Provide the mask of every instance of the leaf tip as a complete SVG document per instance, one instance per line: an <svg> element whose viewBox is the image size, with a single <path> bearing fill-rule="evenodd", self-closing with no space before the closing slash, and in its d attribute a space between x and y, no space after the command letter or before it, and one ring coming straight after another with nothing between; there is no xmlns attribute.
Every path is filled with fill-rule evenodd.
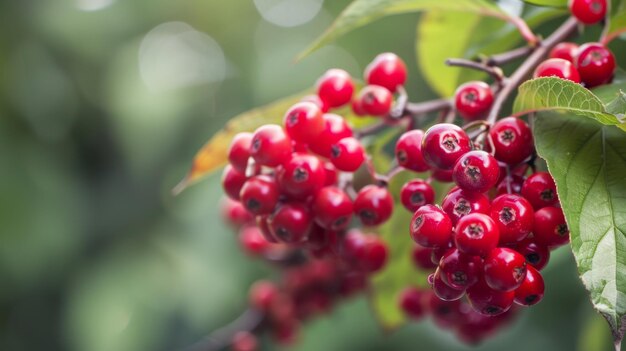
<svg viewBox="0 0 626 351"><path fill-rule="evenodd" d="M171 194L173 196L177 196L183 192L190 184L191 182L191 178L189 174L187 174L173 189L172 187Z"/></svg>

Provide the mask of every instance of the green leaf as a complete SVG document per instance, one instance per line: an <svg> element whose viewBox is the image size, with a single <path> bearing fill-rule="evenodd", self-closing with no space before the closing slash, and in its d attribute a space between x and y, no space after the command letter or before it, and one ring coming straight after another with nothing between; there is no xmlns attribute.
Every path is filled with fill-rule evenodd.
<svg viewBox="0 0 626 351"><path fill-rule="evenodd" d="M615 14L610 17L608 21L608 25L603 36L603 41L609 42L622 33L626 32L626 8L620 8Z"/></svg>
<svg viewBox="0 0 626 351"><path fill-rule="evenodd" d="M270 104L243 113L229 120L222 130L216 133L195 155L191 168L186 176L173 190L175 194L179 193L187 187L225 165L227 161L227 150L234 135L241 132L251 132L262 125L269 124L281 124L284 115L287 109L307 95L311 95L311 92L306 92L282 99ZM364 118L355 116L350 107L347 107L333 112L341 115L348 120L353 127L360 127L368 125L380 119L372 118ZM361 85L356 83L356 88L359 89Z"/></svg>
<svg viewBox="0 0 626 351"><path fill-rule="evenodd" d="M617 97L606 106L607 111L612 114L616 116L620 121L626 121L626 94L620 90Z"/></svg>
<svg viewBox="0 0 626 351"><path fill-rule="evenodd" d="M609 113L600 99L593 94L590 90L586 89L580 85L564 79L549 77L551 78L539 78L527 81L520 86L518 95L515 101L513 110L515 115L521 115L533 112L554 110L570 112L574 114L591 118L605 125L614 125L626 132L626 123L622 122L614 115Z"/></svg>
<svg viewBox="0 0 626 351"><path fill-rule="evenodd" d="M447 58L464 57L473 39L481 32L488 31L493 28L487 22L502 23L498 21L488 21L478 15L458 12L433 11L426 14L421 18L417 28L416 48L419 65L424 78L437 93L445 97L452 96L462 80L480 79L485 76L484 73L457 67L449 67L444 63ZM450 28L455 28L456 35L449 35Z"/></svg>
<svg viewBox="0 0 626 351"><path fill-rule="evenodd" d="M505 20L511 18L493 3L485 0L457 0L453 1L431 0L355 0L343 11L327 31L302 53L297 57L300 59L341 36L357 28L367 24L385 16L397 14L418 12L428 10L439 10L463 12L496 17Z"/></svg>
<svg viewBox="0 0 626 351"><path fill-rule="evenodd" d="M599 124L589 119L554 113L539 115L535 122L534 133L537 151L547 162L549 170L556 182L557 189L570 231L572 248L577 264L580 277L590 294L593 305L608 321L616 342L623 338L626 318L626 139L621 131L616 128Z"/></svg>
<svg viewBox="0 0 626 351"><path fill-rule="evenodd" d="M606 105L613 101L620 92L621 91L626 91L626 72L620 69L618 69L611 84L603 85L593 89L592 92Z"/></svg>
<svg viewBox="0 0 626 351"><path fill-rule="evenodd" d="M567 7L568 1L566 0L522 0L526 3L534 5L552 7Z"/></svg>
<svg viewBox="0 0 626 351"><path fill-rule="evenodd" d="M389 259L383 271L377 274L373 279L369 297L371 306L378 321L384 330L391 331L403 325L406 321L404 314L398 306L398 297L402 290L409 286L428 288L427 277L431 272L418 270L412 261L412 251L415 244L409 236L409 226L413 214L402 207L399 197L401 186L410 179L419 178L416 174L405 171L393 178L390 184L391 193L395 195L395 211L389 221L379 228L379 234L387 244L389 249ZM442 196L446 194L451 185L433 182L433 186L440 202Z"/></svg>

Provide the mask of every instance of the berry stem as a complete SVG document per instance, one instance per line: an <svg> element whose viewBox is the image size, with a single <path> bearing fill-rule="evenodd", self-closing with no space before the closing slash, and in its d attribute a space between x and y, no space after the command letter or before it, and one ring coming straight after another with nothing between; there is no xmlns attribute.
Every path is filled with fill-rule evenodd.
<svg viewBox="0 0 626 351"><path fill-rule="evenodd" d="M485 64L478 62L470 60L459 58L450 58L445 61L445 65L452 66L463 67L485 72L492 76L497 82L501 82L505 79L503 72L499 67L489 66Z"/></svg>
<svg viewBox="0 0 626 351"><path fill-rule="evenodd" d="M437 99L424 102L417 103L413 103L409 102L406 106L406 112L412 115L412 116L416 116L445 109L452 108L453 104L452 100L446 99Z"/></svg>
<svg viewBox="0 0 626 351"><path fill-rule="evenodd" d="M538 46L534 51L510 77L505 82L505 86L496 97L486 122L492 124L496 121L501 110L504 104L508 98L526 78L530 73L541 61L555 45L564 40L577 29L577 20L571 17L561 25L558 29L542 42Z"/></svg>
<svg viewBox="0 0 626 351"><path fill-rule="evenodd" d="M527 46L517 48L500 54L496 54L489 57L485 59L485 63L490 66L501 66L505 64L509 63L513 61L527 56L533 52L534 48Z"/></svg>
<svg viewBox="0 0 626 351"><path fill-rule="evenodd" d="M188 351L215 351L224 349L231 345L234 336L237 332L244 331L252 332L260 327L265 318L264 314L257 310L253 309L249 309L243 312L239 317L229 324L221 328L216 330L198 342L185 349Z"/></svg>

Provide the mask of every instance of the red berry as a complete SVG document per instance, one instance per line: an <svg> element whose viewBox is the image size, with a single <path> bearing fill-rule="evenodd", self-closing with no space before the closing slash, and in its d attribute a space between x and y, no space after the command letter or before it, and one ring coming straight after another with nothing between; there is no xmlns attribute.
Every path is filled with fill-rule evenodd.
<svg viewBox="0 0 626 351"><path fill-rule="evenodd" d="M432 167L447 170L452 169L459 158L464 154L471 150L471 142L464 130L457 126L452 124L443 123L437 124L428 129L425 134L422 141L422 150L425 161Z"/></svg>
<svg viewBox="0 0 626 351"><path fill-rule="evenodd" d="M568 3L570 11L575 18L582 23L589 25L597 23L604 19L606 15L607 11L607 0L569 0L569 3Z"/></svg>
<svg viewBox="0 0 626 351"><path fill-rule="evenodd" d="M455 106L458 113L466 120L475 120L481 118L488 112L493 102L493 93L490 87L487 83L479 81L471 81L473 82L468 82L458 87L455 93Z"/></svg>
<svg viewBox="0 0 626 351"><path fill-rule="evenodd" d="M232 351L258 351L259 347L257 339L252 333L245 331L239 331L233 336L232 345L231 344Z"/></svg>
<svg viewBox="0 0 626 351"><path fill-rule="evenodd" d="M310 232L307 240L305 244L307 248L314 250L319 250L329 254L334 254L336 250L337 246L338 239L337 232L331 230L327 230L317 224L314 224Z"/></svg>
<svg viewBox="0 0 626 351"><path fill-rule="evenodd" d="M456 225L461 218L472 213L479 213L488 214L490 209L490 203L488 197L483 194L465 191L458 187L455 187L445 196L442 202L442 208L448 215L452 221L453 225Z"/></svg>
<svg viewBox="0 0 626 351"><path fill-rule="evenodd" d="M525 122L515 117L507 117L496 122L490 130L489 134L495 148L495 158L500 161L512 165L518 164L530 157L534 150L532 134L531 130Z"/></svg>
<svg viewBox="0 0 626 351"><path fill-rule="evenodd" d="M330 162L324 162L325 178L324 186L329 186L338 184L337 183L338 177L337 170L334 165Z"/></svg>
<svg viewBox="0 0 626 351"><path fill-rule="evenodd" d="M417 269L424 270L431 270L437 267L437 265L431 261L431 256L434 249L427 248L420 245L415 245L412 252L412 260Z"/></svg>
<svg viewBox="0 0 626 351"><path fill-rule="evenodd" d="M574 64L575 62L576 53L578 49L578 45L576 43L568 42L562 42L558 44L550 51L549 56L551 58L558 58L566 60Z"/></svg>
<svg viewBox="0 0 626 351"><path fill-rule="evenodd" d="M375 85L366 85L361 91L358 98L361 109L367 114L369 115L382 117L387 115L391 109L393 100L393 96L389 90L381 86Z"/></svg>
<svg viewBox="0 0 626 351"><path fill-rule="evenodd" d="M555 182L549 173L545 172L537 172L526 179L523 184L521 189L521 193L532 205L536 210L544 207L557 205L559 201L558 199Z"/></svg>
<svg viewBox="0 0 626 351"><path fill-rule="evenodd" d="M458 186L465 191L483 193L495 186L498 180L500 171L497 160L488 153L484 151L477 150L468 152L459 158L453 170L453 179Z"/></svg>
<svg viewBox="0 0 626 351"><path fill-rule="evenodd" d="M420 319L425 316L424 302L425 294L422 290L414 287L408 287L403 290L400 294L399 301L399 306L409 318L414 319Z"/></svg>
<svg viewBox="0 0 626 351"><path fill-rule="evenodd" d="M445 246L450 242L452 235L452 223L449 217L439 208L433 205L424 205L416 211L412 218L410 228L410 233L413 240L417 243L425 247L441 247Z"/></svg>
<svg viewBox="0 0 626 351"><path fill-rule="evenodd" d="M441 274L440 270L437 270L434 275L433 285L432 283L433 291L436 296L445 301L453 301L461 299L465 293L465 289L456 289L449 286L441 280Z"/></svg>
<svg viewBox="0 0 626 351"><path fill-rule="evenodd" d="M336 230L340 230L344 229L349 225L353 210L353 204L351 199L344 191L337 187L329 186L321 189L316 195L312 206L316 222L321 226L327 229Z"/></svg>
<svg viewBox="0 0 626 351"><path fill-rule="evenodd" d="M347 172L354 172L362 165L365 160L366 156L365 150L359 140L353 137L347 137L338 141L331 146L331 154L330 159L333 165L339 170Z"/></svg>
<svg viewBox="0 0 626 351"><path fill-rule="evenodd" d="M321 100L328 104L330 108L340 107L350 102L354 91L354 84L350 76L346 71L339 69L329 69L317 82L317 92Z"/></svg>
<svg viewBox="0 0 626 351"><path fill-rule="evenodd" d="M302 153L295 153L291 159L277 169L277 179L282 193L297 199L304 199L318 192L323 186L325 178L325 171L322 163L316 156Z"/></svg>
<svg viewBox="0 0 626 351"><path fill-rule="evenodd" d="M506 175L498 185L496 189L496 195L501 195L510 193L513 194L519 194L521 191L522 185L524 181L524 177L516 174Z"/></svg>
<svg viewBox="0 0 626 351"><path fill-rule="evenodd" d="M279 193L278 185L274 179L264 175L259 175L251 178L245 182L240 192L241 202L248 211L256 215L272 213L278 201Z"/></svg>
<svg viewBox="0 0 626 351"><path fill-rule="evenodd" d="M607 48L601 44L597 43L587 43L582 45L577 52L576 65L581 77L581 79L585 84L589 88L604 84L610 81L614 73L616 67L615 58L612 52Z"/></svg>
<svg viewBox="0 0 626 351"><path fill-rule="evenodd" d="M243 250L252 255L258 255L264 253L268 249L271 244L266 240L258 227L255 226L243 227L239 233L239 242Z"/></svg>
<svg viewBox="0 0 626 351"><path fill-rule="evenodd" d="M269 215L263 215L259 216L256 216L256 224L267 241L272 243L276 243L280 242L278 240L271 231L271 230L268 223Z"/></svg>
<svg viewBox="0 0 626 351"><path fill-rule="evenodd" d="M522 241L518 243L514 246L514 249L525 257L527 264L534 267L535 269L540 270L544 268L547 264L549 260L550 256L550 250L546 246L540 245L534 242L534 239L529 238Z"/></svg>
<svg viewBox="0 0 626 351"><path fill-rule="evenodd" d="M250 289L249 296L250 305L255 308L261 311L268 311L279 293L278 287L272 282L264 280L260 280L255 282Z"/></svg>
<svg viewBox="0 0 626 351"><path fill-rule="evenodd" d="M318 105L311 102L299 102L290 108L285 114L283 123L285 127L286 132L292 140L303 143L308 143L317 138L324 129L324 121L322 117L322 112Z"/></svg>
<svg viewBox="0 0 626 351"><path fill-rule="evenodd" d="M346 236L344 240L344 246L345 258L349 259L351 263L355 263L356 267L365 272L372 273L379 270L385 265L388 254L388 250L386 244L378 237L370 235L365 235L357 231L351 231Z"/></svg>
<svg viewBox="0 0 626 351"><path fill-rule="evenodd" d="M401 201L404 207L411 212L414 212L422 206L429 204L433 204L435 195L432 186L424 180L416 179L405 183L401 189Z"/></svg>
<svg viewBox="0 0 626 351"><path fill-rule="evenodd" d="M483 256L487 254L498 245L499 237L499 233L498 228L490 217L481 213L473 213L461 218L455 228L455 234L454 238L458 250L465 254Z"/></svg>
<svg viewBox="0 0 626 351"><path fill-rule="evenodd" d="M515 291L515 303L525 306L535 305L541 301L544 295L544 282L541 274L534 267L528 266L525 278L520 286Z"/></svg>
<svg viewBox="0 0 626 351"><path fill-rule="evenodd" d="M383 223L389 219L393 210L393 199L386 187L375 185L368 185L359 191L354 202L354 212L365 226L375 226Z"/></svg>
<svg viewBox="0 0 626 351"><path fill-rule="evenodd" d="M469 256L464 254L457 249L453 249L447 252L441 259L439 265L439 270L442 281L454 289L465 289L479 281L482 274L483 265L480 258L475 256Z"/></svg>
<svg viewBox="0 0 626 351"><path fill-rule="evenodd" d="M327 103L321 100L319 96L317 95L308 95L299 100L302 102L309 102L313 103L319 107L323 113L325 113L329 111L329 107Z"/></svg>
<svg viewBox="0 0 626 351"><path fill-rule="evenodd" d="M352 100L351 105L352 110L356 116L362 117L367 115L366 111L363 108L361 99L357 98Z"/></svg>
<svg viewBox="0 0 626 351"><path fill-rule="evenodd" d="M518 288L522 283L526 274L526 260L524 256L512 249L499 247L491 250L484 260L484 278L489 287L498 291L512 291Z"/></svg>
<svg viewBox="0 0 626 351"><path fill-rule="evenodd" d="M313 219L308 208L304 205L299 203L287 203L279 206L275 212L269 217L268 222L271 232L281 241L287 243L298 243L304 241L307 237L312 227Z"/></svg>
<svg viewBox="0 0 626 351"><path fill-rule="evenodd" d="M440 182L448 183L453 182L453 170L449 170L433 169L432 173L432 177L436 180Z"/></svg>
<svg viewBox="0 0 626 351"><path fill-rule="evenodd" d="M535 212L534 238L537 243L548 247L557 247L565 244L569 242L569 231L562 209L554 207L545 207Z"/></svg>
<svg viewBox="0 0 626 351"><path fill-rule="evenodd" d="M407 69L403 60L393 53L381 53L366 67L365 74L365 79L368 84L378 85L384 87L391 92L395 92L398 86L401 86L405 84L407 77Z"/></svg>
<svg viewBox="0 0 626 351"><path fill-rule="evenodd" d="M451 301L444 301L439 298L432 292L428 301L428 306L431 313L434 321L436 325L442 328L450 329L457 324L460 316L460 306L461 304L459 300Z"/></svg>
<svg viewBox="0 0 626 351"><path fill-rule="evenodd" d="M325 127L321 134L316 139L311 141L309 145L311 151L323 157L330 158L332 150L332 145L344 138L354 136L351 128L341 116L327 113L323 115L323 118L325 123Z"/></svg>
<svg viewBox="0 0 626 351"><path fill-rule="evenodd" d="M247 178L244 173L238 172L235 168L228 164L224 169L221 180L224 192L230 198L234 200L240 200L240 191L242 187L247 180Z"/></svg>
<svg viewBox="0 0 626 351"><path fill-rule="evenodd" d="M232 140L228 152L228 159L230 164L240 173L245 174L248 163L248 160L250 156L250 150L252 138L253 137L252 133L243 132L235 135Z"/></svg>
<svg viewBox="0 0 626 351"><path fill-rule="evenodd" d="M401 135L396 144L395 153L398 164L404 168L410 170L417 172L425 172L430 168L424 159L422 152L422 140L425 133L421 130L410 130Z"/></svg>
<svg viewBox="0 0 626 351"><path fill-rule="evenodd" d="M499 228L501 244L515 243L524 239L532 232L534 223L534 212L530 203L524 198L520 196L512 194L505 194L497 197L492 201L490 213L491 217Z"/></svg>
<svg viewBox="0 0 626 351"><path fill-rule="evenodd" d="M285 162L291 157L292 149L292 144L291 140L281 127L277 125L265 125L260 127L254 132L250 149L250 154L258 164L271 167L275 167Z"/></svg>
<svg viewBox="0 0 626 351"><path fill-rule="evenodd" d="M467 294L468 300L473 308L478 312L484 315L491 316L496 316L502 314L510 309L513 304L515 295L514 291L504 292L494 290L489 287L484 280L481 280L467 290Z"/></svg>
<svg viewBox="0 0 626 351"><path fill-rule="evenodd" d="M248 223L252 222L254 218L245 208L240 202L233 200L229 198L223 198L221 203L222 207L222 211L223 217L227 220L229 224L236 228L238 228Z"/></svg>
<svg viewBox="0 0 626 351"><path fill-rule="evenodd" d="M446 245L433 248L431 254L431 261L434 265L438 266L443 256L454 249L455 247L452 240L451 241L446 244ZM451 240L453 237L452 235Z"/></svg>
<svg viewBox="0 0 626 351"><path fill-rule="evenodd" d="M546 77L555 77L571 81L575 83L580 83L581 81L579 73L572 63L564 59L556 58L551 58L544 61L536 67L535 72L534 70L533 78Z"/></svg>

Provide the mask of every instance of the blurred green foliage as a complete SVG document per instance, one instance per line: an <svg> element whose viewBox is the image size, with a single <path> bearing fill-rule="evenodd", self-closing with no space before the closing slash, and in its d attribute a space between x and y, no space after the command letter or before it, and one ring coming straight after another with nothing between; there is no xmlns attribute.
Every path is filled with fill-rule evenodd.
<svg viewBox="0 0 626 351"><path fill-rule="evenodd" d="M281 27L263 18L253 1L194 0L178 1L154 0L27 0L0 2L0 278L0 350L180 350L236 317L246 306L247 289L253 280L273 274L239 252L233 233L221 222L219 174L173 198L169 190L185 173L195 151L233 115L308 88L323 71L336 65L357 75L378 52L394 51L411 63L415 62L414 39L417 14L383 19L346 37L295 65L292 59L329 25L348 0L327 0L318 14L309 21L294 27ZM567 249L560 249L546 271L548 290L544 303L525 312L513 326L482 346L480 350L577 350L586 351L607 329L587 326L593 313ZM310 323L295 350L462 350L469 349L424 321L386 337L376 325L366 302L362 297L339 307L329 316ZM417 71L417 64L410 64L409 93L416 101L434 97Z"/></svg>

